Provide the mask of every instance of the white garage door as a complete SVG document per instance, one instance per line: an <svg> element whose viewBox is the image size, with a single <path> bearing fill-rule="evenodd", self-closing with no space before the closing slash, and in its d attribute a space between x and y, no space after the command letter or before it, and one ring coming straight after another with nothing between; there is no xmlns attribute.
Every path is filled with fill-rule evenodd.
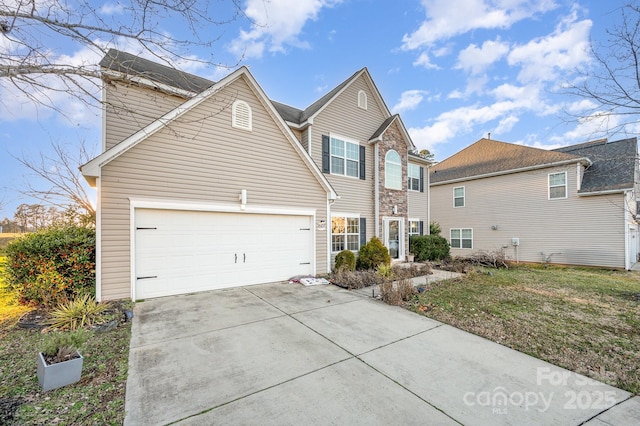
<svg viewBox="0 0 640 426"><path fill-rule="evenodd" d="M292 276L313 273L314 253L311 216L223 213L144 209L135 209L135 263L136 299L140 299L284 280Z"/></svg>

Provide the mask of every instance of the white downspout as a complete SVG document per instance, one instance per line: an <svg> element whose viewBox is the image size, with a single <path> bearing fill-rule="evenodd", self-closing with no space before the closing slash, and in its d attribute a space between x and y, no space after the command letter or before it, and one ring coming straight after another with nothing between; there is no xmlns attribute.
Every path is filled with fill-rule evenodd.
<svg viewBox="0 0 640 426"><path fill-rule="evenodd" d="M625 237L624 242L625 246L624 250L625 256L625 269L630 271L631 266L629 248L629 237L630 239L629 230L629 212L628 199L629 191L624 191L624 228L625 226L624 235Z"/></svg>
<svg viewBox="0 0 640 426"><path fill-rule="evenodd" d="M379 150L378 143L374 143L374 195L375 229L375 237L380 238L380 231L379 204Z"/></svg>
<svg viewBox="0 0 640 426"><path fill-rule="evenodd" d="M101 197L101 176L96 178L96 250L95 257L96 291L96 301L100 302L103 300L102 295L102 284L101 280L102 274L102 257L101 259L102 251L102 223L101 210L102 206Z"/></svg>
<svg viewBox="0 0 640 426"><path fill-rule="evenodd" d="M430 188L430 166L427 166L426 171L427 179L426 177L427 197L427 230L426 235L430 235L430 225L431 221L430 216L431 207Z"/></svg>

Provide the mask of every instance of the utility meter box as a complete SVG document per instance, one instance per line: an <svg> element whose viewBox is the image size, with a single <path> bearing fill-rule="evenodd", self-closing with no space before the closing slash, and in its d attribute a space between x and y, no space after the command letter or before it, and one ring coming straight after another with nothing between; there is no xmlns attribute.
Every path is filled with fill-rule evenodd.
<svg viewBox="0 0 640 426"><path fill-rule="evenodd" d="M512 238L511 243L514 246L519 246L519 238Z"/></svg>

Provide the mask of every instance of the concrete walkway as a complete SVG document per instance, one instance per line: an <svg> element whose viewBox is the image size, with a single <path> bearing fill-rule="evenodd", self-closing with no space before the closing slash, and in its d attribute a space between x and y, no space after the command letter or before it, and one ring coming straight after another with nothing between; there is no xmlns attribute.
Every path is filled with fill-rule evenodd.
<svg viewBox="0 0 640 426"><path fill-rule="evenodd" d="M189 295L154 299L136 304L133 325L127 385L125 425L209 425L213 424L308 425L340 424L349 425L430 424L509 425L541 424L548 425L636 425L640 420L640 399L626 392L570 372L476 336L410 312L334 286L305 287L298 284L276 283Z"/></svg>

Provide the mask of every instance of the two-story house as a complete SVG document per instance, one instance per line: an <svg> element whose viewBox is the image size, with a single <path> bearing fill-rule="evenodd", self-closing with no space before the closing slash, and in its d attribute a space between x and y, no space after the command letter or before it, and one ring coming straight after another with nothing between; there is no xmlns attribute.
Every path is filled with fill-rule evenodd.
<svg viewBox="0 0 640 426"><path fill-rule="evenodd" d="M330 272L335 254L344 249L356 251L373 236L378 236L388 248L393 259L402 261L408 252L408 235L428 233L429 211L428 161L412 153L415 148L400 117L391 114L366 68L360 70L304 110L270 100L246 67L241 67L216 83L113 49L101 61L103 81L103 152L80 169L90 184L97 189L97 298L102 299L132 298L138 299L276 281L299 275L314 275Z"/></svg>
<svg viewBox="0 0 640 426"><path fill-rule="evenodd" d="M515 261L594 266L630 269L638 260L638 226L636 221L638 185L637 139L632 138L613 142L602 140L569 146L553 150L545 150L486 139L482 139L455 154L431 168L430 183L431 187L430 196L432 219L440 224L444 237L450 241L452 256L465 256L478 251L500 251Z"/></svg>

